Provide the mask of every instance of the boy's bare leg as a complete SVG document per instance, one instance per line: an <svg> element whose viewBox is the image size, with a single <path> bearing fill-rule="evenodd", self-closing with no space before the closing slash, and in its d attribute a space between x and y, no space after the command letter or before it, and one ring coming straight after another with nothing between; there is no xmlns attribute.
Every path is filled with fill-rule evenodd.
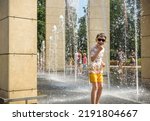
<svg viewBox="0 0 150 121"><path fill-rule="evenodd" d="M97 84L96 83L92 83L92 87L91 96L91 102L92 104L96 104L96 100L97 92Z"/></svg>
<svg viewBox="0 0 150 121"><path fill-rule="evenodd" d="M98 104L102 93L102 83L97 83L98 87L97 95L96 96L96 104Z"/></svg>

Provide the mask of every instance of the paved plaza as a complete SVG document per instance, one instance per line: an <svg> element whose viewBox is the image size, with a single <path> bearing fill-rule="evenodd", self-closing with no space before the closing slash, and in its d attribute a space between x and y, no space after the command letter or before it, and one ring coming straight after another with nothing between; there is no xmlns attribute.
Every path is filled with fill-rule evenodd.
<svg viewBox="0 0 150 121"><path fill-rule="evenodd" d="M38 94L41 95L47 95L47 97L42 99L39 99L38 102L40 104L90 104L90 97L91 85L90 85L86 76L79 76L76 81L75 81L73 77L71 79L71 76L66 78L66 80L63 79L63 76L61 76L56 79L57 78L50 79L50 77L46 76L40 76L38 79ZM139 96L137 96L136 92L136 88L128 89L130 88L119 88L111 87L111 89L108 89L107 83L106 85L105 83L101 99L101 104L141 104L150 103L150 93L148 90L139 88Z"/></svg>

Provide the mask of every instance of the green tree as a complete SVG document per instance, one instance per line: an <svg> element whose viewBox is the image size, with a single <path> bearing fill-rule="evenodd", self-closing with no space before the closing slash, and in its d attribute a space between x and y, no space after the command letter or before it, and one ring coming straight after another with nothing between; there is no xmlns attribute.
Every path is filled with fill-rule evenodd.
<svg viewBox="0 0 150 121"><path fill-rule="evenodd" d="M74 54L76 50L75 49L75 48L77 44L76 36L77 32L76 33L77 27L77 14L75 8L74 8L70 6L68 5L70 4L66 4L66 9L65 24L65 29L66 27L65 31L66 30L65 34L66 44L66 60L70 59L69 58L69 57L73 57L74 59Z"/></svg>
<svg viewBox="0 0 150 121"><path fill-rule="evenodd" d="M37 11L38 13L37 20L38 18L37 23L38 24L37 28L38 32L37 30L37 37L38 41L37 46L38 52L42 51L40 50L42 42L43 41L45 41L45 2L47 1L43 0L38 0L37 6L38 4Z"/></svg>
<svg viewBox="0 0 150 121"><path fill-rule="evenodd" d="M83 7L85 15L80 18L79 19L78 24L79 22L78 35L78 48L79 48L83 51L81 52L87 53L87 32L86 17L86 10L88 10L84 7Z"/></svg>
<svg viewBox="0 0 150 121"><path fill-rule="evenodd" d="M115 56L117 49L121 48L124 52L125 51L127 56L129 56L131 51L131 50L135 50L135 20L134 7L135 1L131 0L111 0L110 3L110 18L111 22L110 27L110 38L111 42L110 46L111 50L110 53L111 59L115 59L116 58ZM140 0L137 0L137 18L138 38L139 54L138 54L140 58L140 52L141 54L140 47L140 11Z"/></svg>

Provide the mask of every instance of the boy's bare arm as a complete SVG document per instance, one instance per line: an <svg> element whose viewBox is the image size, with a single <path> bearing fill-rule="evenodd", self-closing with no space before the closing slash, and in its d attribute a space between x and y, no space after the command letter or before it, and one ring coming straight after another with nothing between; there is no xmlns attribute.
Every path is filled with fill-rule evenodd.
<svg viewBox="0 0 150 121"><path fill-rule="evenodd" d="M94 61L97 57L100 51L103 49L101 45L100 47L99 45L98 50L92 57L91 55L91 61Z"/></svg>

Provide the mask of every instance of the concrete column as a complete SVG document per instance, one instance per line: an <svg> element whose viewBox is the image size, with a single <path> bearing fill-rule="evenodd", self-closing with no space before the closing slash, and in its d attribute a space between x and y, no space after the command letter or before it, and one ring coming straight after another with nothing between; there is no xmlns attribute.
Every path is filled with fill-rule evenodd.
<svg viewBox="0 0 150 121"><path fill-rule="evenodd" d="M20 98L24 97L37 96L37 0L0 0L0 97L7 98ZM15 103L25 103L25 101L20 101L18 102L12 102ZM34 101L29 101L29 103L36 103L35 99Z"/></svg>
<svg viewBox="0 0 150 121"><path fill-rule="evenodd" d="M142 62L141 60L142 64L142 80L143 84L144 84L149 87L150 87L150 29L149 31L150 25L150 5L149 0L141 0L142 10L142 14L143 12L141 19L141 48Z"/></svg>
<svg viewBox="0 0 150 121"><path fill-rule="evenodd" d="M110 43L109 45L110 41L109 42L110 34L110 1L108 0L89 0L88 7L89 9L88 14L89 12L88 19L88 41L89 51L90 49L96 42L95 38L98 33L105 33L107 37L107 42L105 44L105 48L106 52L105 50L104 62L108 64L109 64L109 63Z"/></svg>
<svg viewBox="0 0 150 121"><path fill-rule="evenodd" d="M64 52L65 48L64 44L65 40L65 30L63 27L64 31L60 30L60 28L62 29L60 25L61 21L60 23L60 16L63 16L65 19L65 0L46 0L46 70L50 69L49 68L49 64L52 65L54 65L54 63L50 63L50 59L53 59L54 57L56 55L49 55L53 53L49 53L49 49L52 49L53 47L54 46L49 44L50 42L49 43L50 39L50 35L52 38L53 34L53 31L52 33L53 27L55 24L56 26L58 31L56 32L57 34L56 33L56 38L57 39L52 42L56 43L54 42L56 41L57 48L55 49L57 50L56 54L57 58L56 56L57 66L57 71L63 70L64 66L64 60L65 54ZM51 58L52 56L53 58Z"/></svg>

